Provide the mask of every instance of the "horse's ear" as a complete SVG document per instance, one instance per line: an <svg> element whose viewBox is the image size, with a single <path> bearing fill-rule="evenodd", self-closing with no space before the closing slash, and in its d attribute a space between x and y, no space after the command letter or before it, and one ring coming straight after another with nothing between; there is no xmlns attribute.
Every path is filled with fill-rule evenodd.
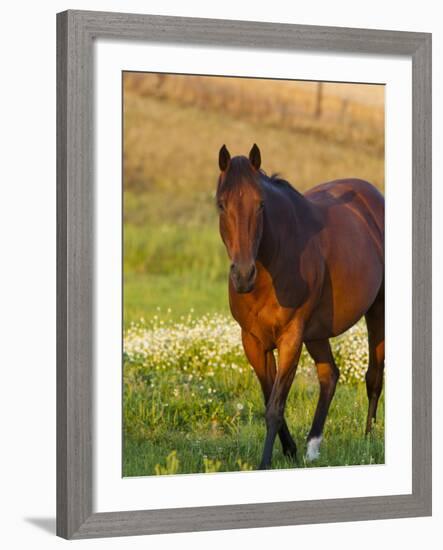
<svg viewBox="0 0 443 550"><path fill-rule="evenodd" d="M219 167L222 172L224 172L227 168L231 158L228 150L224 144L220 149L219 154Z"/></svg>
<svg viewBox="0 0 443 550"><path fill-rule="evenodd" d="M260 168L261 164L261 154L259 149L255 142L249 154L249 160L254 168L257 170Z"/></svg>

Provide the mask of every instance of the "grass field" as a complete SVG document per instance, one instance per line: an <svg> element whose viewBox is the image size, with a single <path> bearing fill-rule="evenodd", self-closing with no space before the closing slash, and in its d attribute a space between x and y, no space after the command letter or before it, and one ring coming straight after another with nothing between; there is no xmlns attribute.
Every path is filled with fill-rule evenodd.
<svg viewBox="0 0 443 550"><path fill-rule="evenodd" d="M136 399L127 388L128 409L135 407L137 416L144 415L144 436L137 437L130 432L125 434L123 476L141 476L158 474L189 473L248 470L257 469L261 456L265 434L264 409L255 375L251 372L246 378L248 391L242 391L240 395L232 392L234 381L214 393L212 403L221 398L226 397L214 412L202 388L190 403L185 396L180 399L165 384L155 391L149 389L142 391ZM298 448L298 458L297 463L283 455L278 439L274 449L272 468L281 468L384 464L383 402L380 403L380 416L370 437L364 437L365 414L367 405L366 394L362 384L355 386L339 386L328 417L319 459L310 463L305 460L305 440L312 421L316 399L315 385L310 376L298 375L288 400L285 415ZM168 467L168 458L173 454L177 457L176 468ZM180 379L175 379L177 387L189 391ZM244 372L236 376L243 379L238 388L245 389Z"/></svg>
<svg viewBox="0 0 443 550"><path fill-rule="evenodd" d="M226 82L202 79L197 86L192 78L167 79L159 85L156 75L126 75L124 83L124 390L124 476L250 469L258 466L264 435L263 402L258 382L244 358L237 329L230 318L227 296L228 259L218 233L218 219L214 204L218 149L225 142L233 154L246 154L255 140L260 145L265 171L282 173L301 192L321 181L354 176L369 180L384 191L384 119L382 87L361 86L353 88L332 84L325 85L322 117L314 116L316 86L307 84L280 83L233 79ZM321 457L313 466L380 463L384 461L383 402L375 432L369 439L363 436L367 402L362 376L367 359L364 325L360 324L356 331L335 342L335 357L343 373L327 422ZM273 468L304 467L304 442L315 409L318 387L311 363L305 354L288 401L286 417L300 450L298 465L287 461L276 444Z"/></svg>
<svg viewBox="0 0 443 550"><path fill-rule="evenodd" d="M253 371L246 361L242 350L239 329L235 322L221 315L207 315L203 317L184 316L179 322L173 321L171 312L164 318L156 317L152 321L133 324L126 333L125 343L124 476L164 473L184 473L206 471L231 471L256 468L259 462L265 433L264 406L260 387ZM333 340L334 355L341 371L341 377L329 416L320 459L311 465L323 466L382 463L384 459L383 430L383 406L381 402L379 418L371 438L364 438L367 401L363 379L367 356L366 332L364 323L360 323L345 336ZM283 468L308 466L304 459L305 441L313 417L318 392L314 366L304 350L298 368L299 372L288 399L286 417L300 450L298 464L287 459L276 444L274 467Z"/></svg>

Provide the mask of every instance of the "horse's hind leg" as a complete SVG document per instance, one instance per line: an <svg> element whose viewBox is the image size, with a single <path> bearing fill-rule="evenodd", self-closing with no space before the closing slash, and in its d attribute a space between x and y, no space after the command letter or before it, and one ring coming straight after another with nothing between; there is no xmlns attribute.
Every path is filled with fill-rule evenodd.
<svg viewBox="0 0 443 550"><path fill-rule="evenodd" d="M319 457L319 449L322 437L323 430L330 404L334 395L336 386L339 376L339 371L334 361L329 342L326 338L325 340L305 342L308 351L315 362L320 386L320 390L318 402L314 417L313 423L307 439L307 451L306 456L307 460L313 460Z"/></svg>
<svg viewBox="0 0 443 550"><path fill-rule="evenodd" d="M376 418L377 407L383 384L383 378L385 354L385 347L384 342L385 338L384 323L384 292L382 289L374 303L365 315L368 332L369 352L369 366L365 376L367 392L369 402L366 429L366 435L371 431L372 425Z"/></svg>

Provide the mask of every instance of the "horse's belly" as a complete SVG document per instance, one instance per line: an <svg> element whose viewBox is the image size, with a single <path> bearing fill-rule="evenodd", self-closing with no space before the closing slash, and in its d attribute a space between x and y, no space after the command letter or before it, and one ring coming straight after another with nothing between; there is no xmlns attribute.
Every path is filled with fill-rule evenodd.
<svg viewBox="0 0 443 550"><path fill-rule="evenodd" d="M330 338L341 334L353 326L368 310L374 301L380 288L380 284L372 284L369 292L364 295L360 296L355 295L351 298L350 293L342 294L338 292L334 294L334 298L332 302L326 301L321 302L313 312L306 324L304 333L306 341Z"/></svg>
<svg viewBox="0 0 443 550"><path fill-rule="evenodd" d="M368 310L375 300L383 282L384 276L384 265L378 249L374 246L368 245L363 248L355 247L354 252L342 250L335 259L326 266L325 280L320 300L314 309L306 326L305 334L307 339L327 338L339 335L347 330L357 322ZM343 255L355 253L355 257L351 261L344 261Z"/></svg>

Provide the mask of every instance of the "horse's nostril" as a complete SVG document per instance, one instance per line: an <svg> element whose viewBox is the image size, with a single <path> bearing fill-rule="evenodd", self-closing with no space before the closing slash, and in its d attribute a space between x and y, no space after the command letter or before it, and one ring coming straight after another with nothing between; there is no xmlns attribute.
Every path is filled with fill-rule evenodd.
<svg viewBox="0 0 443 550"><path fill-rule="evenodd" d="M248 280L250 281L255 275L256 269L255 265L252 265L252 266L249 273Z"/></svg>
<svg viewBox="0 0 443 550"><path fill-rule="evenodd" d="M251 265L241 265L234 263L230 267L230 271L231 277L238 291L249 291L251 287L256 274L256 267L254 263Z"/></svg>

